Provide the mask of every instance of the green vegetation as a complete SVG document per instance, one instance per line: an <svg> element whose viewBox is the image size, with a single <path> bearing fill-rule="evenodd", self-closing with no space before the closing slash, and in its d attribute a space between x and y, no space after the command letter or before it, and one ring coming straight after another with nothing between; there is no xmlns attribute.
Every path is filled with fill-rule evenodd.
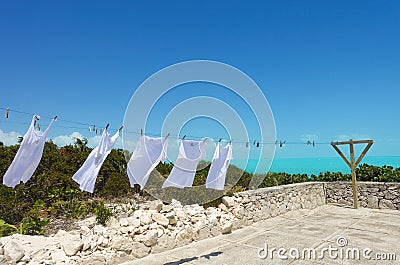
<svg viewBox="0 0 400 265"><path fill-rule="evenodd" d="M17 231L17 228L14 226L6 223L4 220L0 219L0 237L7 236L11 234L12 234Z"/></svg>
<svg viewBox="0 0 400 265"><path fill-rule="evenodd" d="M123 150L113 150L105 161L99 173L95 186L94 197L90 194L80 191L78 184L72 180L72 176L84 162L92 149L86 146L87 140L77 139L75 144L59 148L52 142L46 142L42 159L32 178L25 184L19 184L13 189L0 184L0 237L17 232L24 234L43 234L47 224L53 218L65 217L75 219L82 218L90 214L96 215L98 222L104 225L113 212L105 206L105 202L125 198L129 198L138 193L143 196L148 196L147 192L139 190L138 186L131 189L126 171L125 155ZM259 188L309 181L350 181L352 177L348 174L326 172L310 176L303 174L268 173ZM400 182L400 170L389 166L379 167L363 164L358 167L356 172L359 181ZM235 192L248 190L250 181L254 175L244 172L236 167L232 166L228 170L226 185L234 187L224 194L231 195ZM0 145L0 181L11 163L20 145L10 146ZM160 173L156 179L153 173L148 182L155 182L158 186L167 177L173 166L172 164L159 164L156 169ZM197 171L194 183L195 187L205 184L209 166ZM178 189L171 189L167 188L168 198L180 199ZM220 198L204 205L205 207L216 206L220 203ZM211 190L195 196L208 196ZM222 196L224 192L213 193Z"/></svg>

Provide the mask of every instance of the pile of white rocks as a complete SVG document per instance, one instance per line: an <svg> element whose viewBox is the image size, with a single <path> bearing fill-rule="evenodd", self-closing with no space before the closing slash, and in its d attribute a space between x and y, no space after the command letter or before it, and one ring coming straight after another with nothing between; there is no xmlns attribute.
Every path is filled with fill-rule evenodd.
<svg viewBox="0 0 400 265"><path fill-rule="evenodd" d="M68 232L60 230L53 236L31 236L15 234L11 236L0 238L0 264L116 264L143 257L151 253L157 253L187 244L191 242L231 232L235 216L229 210L235 198L224 198L223 203L218 208L212 207L206 209L198 205L192 205L182 206L177 200L168 205L164 204L160 201L152 201L139 205L126 204L108 205L113 211L114 215L109 220L106 226L98 225L94 216L77 222L81 229Z"/></svg>

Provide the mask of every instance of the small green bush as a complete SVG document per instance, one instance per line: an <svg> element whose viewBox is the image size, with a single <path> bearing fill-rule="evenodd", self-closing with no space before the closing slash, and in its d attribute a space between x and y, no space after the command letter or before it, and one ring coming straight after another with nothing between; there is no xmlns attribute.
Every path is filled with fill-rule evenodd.
<svg viewBox="0 0 400 265"><path fill-rule="evenodd" d="M106 225L106 223L108 220L112 215L112 210L111 210L106 207L105 206L103 201L102 200L96 209L95 212L96 216L96 220L99 224Z"/></svg>
<svg viewBox="0 0 400 265"><path fill-rule="evenodd" d="M18 229L14 226L6 223L4 220L0 219L0 237L7 236L12 234L16 232L17 230Z"/></svg>
<svg viewBox="0 0 400 265"><path fill-rule="evenodd" d="M45 232L43 228L45 226L48 224L49 220L48 218L41 218L40 216L40 212L44 206L44 202L40 200L37 200L30 212L28 217L26 217L23 219L21 224L20 224L18 232L21 234L32 235L43 235Z"/></svg>

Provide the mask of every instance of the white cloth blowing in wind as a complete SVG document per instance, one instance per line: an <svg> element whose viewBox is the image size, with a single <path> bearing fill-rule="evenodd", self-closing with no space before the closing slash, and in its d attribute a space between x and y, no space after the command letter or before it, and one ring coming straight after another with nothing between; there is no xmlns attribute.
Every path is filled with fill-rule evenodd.
<svg viewBox="0 0 400 265"><path fill-rule="evenodd" d="M206 187L219 190L223 190L224 188L227 170L229 166L231 160L233 159L232 154L232 148L231 144L226 145L228 146L223 147L221 143L219 143L215 151L214 155L206 181Z"/></svg>
<svg viewBox="0 0 400 265"><path fill-rule="evenodd" d="M198 163L198 162L206 157L205 145L204 141L182 140L179 149L178 157L170 174L166 181L163 184L163 188L171 186L179 188L190 187L194 184L193 183Z"/></svg>
<svg viewBox="0 0 400 265"><path fill-rule="evenodd" d="M127 167L127 171L131 187L135 184L139 184L142 190L147 182L150 174L154 169L160 162L165 162L167 158L167 137L163 138L156 138L150 137L143 135L140 139L137 146L128 163Z"/></svg>
<svg viewBox="0 0 400 265"><path fill-rule="evenodd" d="M110 137L107 129L105 129L102 134L100 142L98 146L92 150L85 162L73 176L73 180L80 184L80 190L89 192L93 193L96 180L98 174L102 165L106 158L112 150L115 143L119 137L119 131L116 132L114 136Z"/></svg>
<svg viewBox="0 0 400 265"><path fill-rule="evenodd" d="M25 134L21 143L18 151L13 161L3 177L3 184L9 187L13 188L22 181L25 183L31 178L35 171L42 157L44 147L46 139L53 123L54 123L55 119L52 119L49 125L42 135L41 135L34 129L36 116L35 114L28 130Z"/></svg>

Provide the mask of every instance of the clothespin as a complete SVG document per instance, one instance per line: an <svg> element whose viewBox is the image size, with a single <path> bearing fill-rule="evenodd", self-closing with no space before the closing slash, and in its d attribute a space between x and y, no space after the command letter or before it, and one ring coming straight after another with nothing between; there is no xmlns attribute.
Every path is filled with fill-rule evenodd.
<svg viewBox="0 0 400 265"><path fill-rule="evenodd" d="M58 117L59 116L54 116L53 120L56 121Z"/></svg>
<svg viewBox="0 0 400 265"><path fill-rule="evenodd" d="M37 128L39 132L41 129L41 127L39 123L38 122Z"/></svg>
<svg viewBox="0 0 400 265"><path fill-rule="evenodd" d="M230 145L232 142L232 140L230 140L229 143Z"/></svg>
<svg viewBox="0 0 400 265"><path fill-rule="evenodd" d="M107 130L109 126L109 123L108 123L105 128L105 130Z"/></svg>
<svg viewBox="0 0 400 265"><path fill-rule="evenodd" d="M143 136L143 129L140 130L141 136Z"/></svg>
<svg viewBox="0 0 400 265"><path fill-rule="evenodd" d="M100 134L102 134L103 133L103 129L100 129Z"/></svg>
<svg viewBox="0 0 400 265"><path fill-rule="evenodd" d="M312 142L313 147L315 147L315 141Z"/></svg>
<svg viewBox="0 0 400 265"><path fill-rule="evenodd" d="M9 112L10 110L7 106L5 114L5 118L8 118L9 116Z"/></svg>
<svg viewBox="0 0 400 265"><path fill-rule="evenodd" d="M94 124L93 126L93 132L95 132L97 134L96 126Z"/></svg>
<svg viewBox="0 0 400 265"><path fill-rule="evenodd" d="M89 125L89 132L92 132L92 129Z"/></svg>
<svg viewBox="0 0 400 265"><path fill-rule="evenodd" d="M124 127L123 124L119 129L120 132Z"/></svg>
<svg viewBox="0 0 400 265"><path fill-rule="evenodd" d="M165 139L169 137L170 135L170 133L168 133L165 137Z"/></svg>
<svg viewBox="0 0 400 265"><path fill-rule="evenodd" d="M182 138L182 140L184 140L186 136L185 134Z"/></svg>
<svg viewBox="0 0 400 265"><path fill-rule="evenodd" d="M40 120L40 116L38 114L34 114L34 116L36 120Z"/></svg>
<svg viewBox="0 0 400 265"><path fill-rule="evenodd" d="M275 145L277 145L278 141L277 139L275 142Z"/></svg>
<svg viewBox="0 0 400 265"><path fill-rule="evenodd" d="M250 147L249 146L249 142L246 142L246 148Z"/></svg>
<svg viewBox="0 0 400 265"><path fill-rule="evenodd" d="M98 133L98 129L96 127L95 132L97 135Z"/></svg>
<svg viewBox="0 0 400 265"><path fill-rule="evenodd" d="M259 147L260 145L260 143L258 141L256 147Z"/></svg>
<svg viewBox="0 0 400 265"><path fill-rule="evenodd" d="M254 140L253 145L256 145L256 140Z"/></svg>
<svg viewBox="0 0 400 265"><path fill-rule="evenodd" d="M220 138L219 141L220 143L222 140L222 138Z"/></svg>
<svg viewBox="0 0 400 265"><path fill-rule="evenodd" d="M283 143L281 139L280 143L280 147L284 147L283 146L286 142L287 141L283 141Z"/></svg>

